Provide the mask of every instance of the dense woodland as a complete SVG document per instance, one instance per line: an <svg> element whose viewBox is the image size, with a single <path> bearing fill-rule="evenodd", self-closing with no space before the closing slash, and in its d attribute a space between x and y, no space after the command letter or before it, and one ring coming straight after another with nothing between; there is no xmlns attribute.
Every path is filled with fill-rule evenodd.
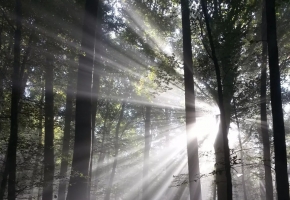
<svg viewBox="0 0 290 200"><path fill-rule="evenodd" d="M0 200L8 199L47 200L203 200L289 200L290 156L290 4L287 0L104 0L1 0L0 6Z"/></svg>

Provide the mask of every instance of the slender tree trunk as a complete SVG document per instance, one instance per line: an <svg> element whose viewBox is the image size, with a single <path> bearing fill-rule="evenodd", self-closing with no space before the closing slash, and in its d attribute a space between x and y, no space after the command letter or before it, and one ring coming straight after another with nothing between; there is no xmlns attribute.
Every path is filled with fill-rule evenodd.
<svg viewBox="0 0 290 200"><path fill-rule="evenodd" d="M190 16L189 5L189 0L181 0L182 20L183 44L184 69L184 74L185 96L185 106L186 122L187 144L188 163L189 181L190 200L202 200L201 191L201 186L199 178L200 173L199 166L198 147L198 143L196 135L197 134L193 132L193 128L196 122L195 99L194 89L193 70L192 54L191 37L190 21L189 14Z"/></svg>
<svg viewBox="0 0 290 200"><path fill-rule="evenodd" d="M119 119L116 127L115 138L115 156L113 164L113 166L111 174L109 181L109 183L107 187L105 196L104 200L110 200L111 188L112 187L115 174L117 165L119 149L119 131L121 123L122 122L125 108L125 103L123 103L122 106L120 113Z"/></svg>
<svg viewBox="0 0 290 200"><path fill-rule="evenodd" d="M262 56L261 73L260 104L261 126L261 134L263 145L263 157L265 173L265 184L266 196L266 200L273 200L273 184L271 168L271 162L270 145L268 128L267 115L266 101L267 81L267 37L266 11L265 6L265 2L263 3L262 16Z"/></svg>
<svg viewBox="0 0 290 200"><path fill-rule="evenodd" d="M245 200L249 199L247 197L247 193L245 181L245 172L244 167L243 148L241 139L240 130L239 122L238 120L237 113L236 108L237 110L235 99L233 99L234 107L234 111L237 125L238 131L238 137L240 149L240 154L241 160L242 166L241 164L242 174L242 184L243 188L244 200Z"/></svg>
<svg viewBox="0 0 290 200"><path fill-rule="evenodd" d="M228 141L227 134L228 136L228 129L229 123L226 116L225 110L223 93L222 84L219 65L218 62L216 55L213 39L209 22L209 16L207 12L207 5L205 0L201 0L202 11L203 11L204 16L207 30L208 34L208 38L210 43L212 57L214 64L216 74L218 90L218 103L220 111L221 127L221 131L219 135L216 137L220 137L222 138L223 146L224 160L224 164L226 179L226 191L222 191L226 194L226 198L221 200L232 200L232 183L231 172L230 159L230 155ZM218 196L221 191L218 190Z"/></svg>
<svg viewBox="0 0 290 200"><path fill-rule="evenodd" d="M149 155L151 143L151 136L150 132L151 124L151 106L146 106L145 109L146 109L145 114L145 141L144 154L143 173L143 178L142 195L142 199L145 200L150 200L150 194L148 193L149 189Z"/></svg>
<svg viewBox="0 0 290 200"><path fill-rule="evenodd" d="M43 132L42 134L43 122L43 109L44 91L44 87L42 87L41 97L39 103L39 116L38 133L38 138L39 136L38 143L38 149L39 151L42 150L43 147L42 142L42 138ZM33 191L36 178L38 174L37 173L37 172L39 168L39 161L41 156L38 153L35 157L35 162L32 174L31 185L30 183L31 192L28 200L32 200L33 198Z"/></svg>
<svg viewBox="0 0 290 200"><path fill-rule="evenodd" d="M53 65L52 56L48 55L46 59L46 64L45 71L46 69L45 78L45 127L44 150L44 178L43 187L42 200L52 200L53 198L53 190L54 170L55 166L54 165L54 126L53 97Z"/></svg>
<svg viewBox="0 0 290 200"><path fill-rule="evenodd" d="M79 59L79 65L77 83L76 108L75 125L75 136L72 166L69 188L68 189L67 199L72 200L89 200L89 181L92 144L92 115L91 111L92 107L91 102L91 95L92 73L94 58L93 59L94 45L95 31L99 0L86 0L84 21L83 22L82 49L85 53L85 55L80 54Z"/></svg>
<svg viewBox="0 0 290 200"><path fill-rule="evenodd" d="M66 101L65 116L64 133L63 137L62 154L60 172L59 188L58 193L58 200L65 200L66 195L67 179L67 174L69 162L69 153L70 135L71 125L73 110L73 98L74 96L72 84L72 77L73 72L71 71L70 70L68 77L69 75L68 86L67 84Z"/></svg>
<svg viewBox="0 0 290 200"><path fill-rule="evenodd" d="M102 37L102 26L101 28L102 22L102 3L100 2L99 6L98 6L96 26L94 41L94 62L93 75L92 96L92 145L92 149L90 166L89 179L90 177L89 184L89 195L91 200L94 196L91 195L91 193L92 185L91 187L92 182L93 170L92 172L93 166L94 151L95 145L95 132L97 108L98 100L98 96L100 85L100 78L99 74L100 68L99 63L96 58L96 55L99 55L99 48L101 48L99 43L98 42Z"/></svg>
<svg viewBox="0 0 290 200"><path fill-rule="evenodd" d="M21 40L22 18L22 9L21 0L16 0L15 8L16 22L16 26L14 38L14 55L13 72L12 83L11 106L11 119L10 136L8 145L7 160L6 165L8 168L8 177L9 175L8 184L8 200L16 200L16 157L18 138L18 107L20 96L20 84L21 84L19 76L20 66L20 50L21 50L20 46Z"/></svg>
<svg viewBox="0 0 290 200"><path fill-rule="evenodd" d="M102 138L100 152L98 159L97 166L95 174L96 179L94 181L94 190L97 191L98 189L98 183L102 174L103 168L103 164L105 157L106 150L105 146L106 134L109 135L110 135L110 123L108 126L107 119L108 121L109 110L108 105L109 107L109 102L107 102L106 107L106 114L103 125L104 129L102 132Z"/></svg>
<svg viewBox="0 0 290 200"><path fill-rule="evenodd" d="M90 166L90 180L89 193L91 200L92 198L90 192L91 192L91 188L93 172L92 170L93 168L93 162L95 143L95 135L96 119L98 100L98 96L100 84L99 67L95 62L94 64L93 77L92 96L92 150ZM97 51L96 47L98 46L96 41L98 36L98 34L96 34L95 39L95 56ZM100 23L97 23L97 26L100 26ZM100 28L101 27L97 27L97 30L99 30ZM98 19L97 21L99 21ZM97 32L99 31L95 31ZM96 59L95 57L94 59ZM100 8L99 9L100 11Z"/></svg>
<svg viewBox="0 0 290 200"><path fill-rule="evenodd" d="M266 12L267 30L268 52L269 63L270 75L270 82L271 100L273 123L274 146L275 154L275 163L276 179L278 200L289 200L289 188L287 168L287 157L285 139L285 132L283 114L281 95L280 72L279 66L278 49L277 43L276 24L275 0L265 0L266 4Z"/></svg>

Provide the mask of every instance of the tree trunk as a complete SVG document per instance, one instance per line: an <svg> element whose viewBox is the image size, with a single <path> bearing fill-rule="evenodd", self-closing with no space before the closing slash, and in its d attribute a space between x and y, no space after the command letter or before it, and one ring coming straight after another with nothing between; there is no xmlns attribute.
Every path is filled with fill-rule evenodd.
<svg viewBox="0 0 290 200"><path fill-rule="evenodd" d="M145 200L150 200L150 196L148 192L149 190L149 155L151 144L151 136L150 132L151 124L151 106L146 106L145 109L146 109L145 116L145 135L144 133L145 139L144 154L143 173L143 178L142 195L142 199Z"/></svg>
<svg viewBox="0 0 290 200"><path fill-rule="evenodd" d="M91 102L91 95L92 73L94 58L93 59L94 45L95 31L99 0L86 0L84 21L83 21L82 49L85 53L85 55L80 54L79 59L79 63L77 83L76 108L75 123L75 138L70 182L68 189L67 199L72 200L81 200L79 199L87 200L90 198L88 194L89 186L89 171L91 158L92 142L92 116L91 111L92 107Z"/></svg>
<svg viewBox="0 0 290 200"><path fill-rule="evenodd" d="M104 200L110 200L111 188L112 187L115 174L117 165L119 149L119 131L121 123L123 119L123 116L125 108L125 104L123 101L122 107L120 113L119 119L116 127L115 138L115 156L113 164L113 166L111 174L109 181L109 183L107 187L105 196Z"/></svg>
<svg viewBox="0 0 290 200"><path fill-rule="evenodd" d="M195 99L194 89L193 70L192 54L191 37L190 21L189 0L181 0L182 20L183 44L184 69L184 74L185 96L185 106L186 122L187 144L188 163L189 181L190 200L202 200L201 191L201 186L199 177L200 173L199 166L198 143L196 135L197 134L193 132L193 128L196 122Z"/></svg>
<svg viewBox="0 0 290 200"><path fill-rule="evenodd" d="M275 168L276 176L277 192L278 200L289 200L289 188L287 168L287 157L285 139L285 132L283 115L281 95L280 74L278 52L276 26L275 0L266 0L266 12L267 30L268 52L269 63L270 75L270 81L271 103L272 108L273 128L274 143L275 157Z"/></svg>
<svg viewBox="0 0 290 200"><path fill-rule="evenodd" d="M97 166L95 174L94 187L94 189L97 193L98 187L99 178L102 174L103 168L103 164L105 156L106 150L105 146L106 134L109 135L110 135L110 124L107 123L109 112L109 107L108 109L109 103L107 100L106 109L106 114L103 125L104 129L102 132L102 137L100 153L98 159Z"/></svg>
<svg viewBox="0 0 290 200"><path fill-rule="evenodd" d="M92 181L93 171L92 173L93 164L95 141L95 132L97 108L98 100L98 96L100 85L100 77L99 75L100 67L98 62L96 62L96 55L98 55L100 43L99 45L98 41L102 36L101 34L102 30L102 26L101 28L102 22L101 18L102 14L102 5L101 1L98 7L98 14L96 23L96 27L94 41L95 42L94 47L94 62L93 75L92 96L92 145L92 149L90 166L89 179L90 177L89 184L89 188L88 192L90 197L90 199L92 199L91 192L92 186L91 188Z"/></svg>
<svg viewBox="0 0 290 200"><path fill-rule="evenodd" d="M11 119L10 136L8 145L7 160L6 165L8 169L8 177L9 175L8 184L8 200L15 200L16 196L16 157L18 138L18 107L20 96L20 92L21 82L19 77L20 65L20 53L21 49L20 46L21 40L22 18L22 9L21 0L16 0L15 8L16 20L16 26L14 38L14 55L13 72L12 83L11 106Z"/></svg>
<svg viewBox="0 0 290 200"><path fill-rule="evenodd" d="M42 134L43 122L43 109L44 91L44 87L42 87L41 97L39 103L39 118L38 131L39 133L38 138L39 136L38 145L38 149L39 151L42 150L43 145L42 144L42 138L43 132ZM32 200L33 199L33 195L34 181L36 180L37 174L38 169L39 169L39 162L41 159L39 154L38 153L35 157L35 162L34 166L33 171L30 187L31 189L31 193L28 200ZM43 171L41 170L39 170L39 171ZM40 172L39 176L41 174Z"/></svg>
<svg viewBox="0 0 290 200"><path fill-rule="evenodd" d="M61 161L59 186L58 195L58 200L65 200L66 195L67 179L67 174L69 162L69 153L70 135L71 125L73 110L73 98L74 96L72 84L72 77L73 72L71 71L70 71L68 76L69 78L67 87L66 100L65 116L64 133L63 137L62 154Z"/></svg>
<svg viewBox="0 0 290 200"><path fill-rule="evenodd" d="M52 200L53 198L53 190L54 170L55 166L54 165L54 143L53 145L54 139L54 116L53 107L54 109L53 100L53 65L52 56L48 55L46 59L46 63L45 70L46 70L45 77L45 106L44 104L45 110L45 127L44 150L44 178L43 187L42 200Z"/></svg>
<svg viewBox="0 0 290 200"><path fill-rule="evenodd" d="M223 134L223 127L220 119L219 129L216 138L214 145L215 153L215 157L216 161L215 166L216 173L215 175L217 192L217 196L218 200L228 199L227 198L227 177L225 171L225 159ZM230 121L230 120L228 117L226 120L226 126L229 127ZM228 130L229 129L225 130L228 131Z"/></svg>
<svg viewBox="0 0 290 200"><path fill-rule="evenodd" d="M267 30L266 17L265 2L263 3L262 16L262 54L261 73L260 104L261 126L261 134L263 146L263 157L265 173L265 184L266 196L266 200L273 200L273 185L271 167L271 160L270 145L268 128L267 117L266 99L267 83L267 41L266 43L267 37Z"/></svg>
<svg viewBox="0 0 290 200"><path fill-rule="evenodd" d="M212 57L214 64L216 74L218 90L218 103L220 111L221 126L220 124L221 128L217 137L219 137L223 144L222 146L222 150L224 155L224 166L226 178L226 191L220 191L218 188L218 199L221 200L232 200L232 181L231 174L230 155L227 134L228 136L229 123L229 119L227 120L230 116L227 117L225 111L224 99L223 94L222 84L219 65L217 59L213 40L210 26L209 21L209 16L207 12L207 5L205 0L201 0L202 11L203 11L204 16L209 40L210 44ZM219 197L219 193L223 192L226 196L221 199ZM224 172L219 172L222 173Z"/></svg>
<svg viewBox="0 0 290 200"><path fill-rule="evenodd" d="M20 74L18 78L19 78L19 83L20 87L19 92L19 96L18 103L20 100L22 95L24 94L25 86L27 79L26 77L25 85L24 83L23 85L22 78L22 74L23 76L25 66L31 50L31 46L32 38L34 31L33 31L29 38L29 40L27 48L23 57L23 60L21 66L19 61L19 72ZM7 166L5 169L6 164L4 164L4 170L2 174L1 186L0 191L0 200L4 198L4 195L7 183L8 177L8 170ZM4 78L4 73L5 75L4 69L0 69L0 113L1 115L3 100L4 102L4 95L3 90L4 84L3 86ZM18 112L22 111L21 110L21 106L19 104L18 106ZM0 133L2 128L0 123ZM5 163L6 161L7 155L6 153ZM1 43L0 46L1 48ZM23 74L22 72L23 70Z"/></svg>
<svg viewBox="0 0 290 200"><path fill-rule="evenodd" d="M239 122L238 120L237 113L236 108L237 110L235 99L233 99L234 107L234 112L236 120L236 122L238 130L238 136L240 151L241 166L242 172L242 184L243 188L244 200L247 200L247 193L245 181L245 175L244 164L244 160L243 155L244 157L242 143L241 138Z"/></svg>

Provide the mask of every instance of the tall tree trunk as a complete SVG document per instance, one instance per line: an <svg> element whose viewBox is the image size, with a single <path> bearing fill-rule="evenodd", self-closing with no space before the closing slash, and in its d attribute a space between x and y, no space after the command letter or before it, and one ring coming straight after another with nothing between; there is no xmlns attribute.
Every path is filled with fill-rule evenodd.
<svg viewBox="0 0 290 200"><path fill-rule="evenodd" d="M95 195L91 196L91 192L92 186L91 188L93 172L92 170L93 166L94 151L95 145L95 132L97 108L98 100L98 96L100 85L100 74L99 76L100 70L100 66L98 60L96 59L96 55L100 55L99 54L100 43L98 42L102 37L102 15L103 17L102 8L102 2L100 2L98 8L97 15L96 27L94 41L94 63L93 74L92 95L92 145L92 149L90 166L89 179L90 177L89 184L89 195L91 200L94 196Z"/></svg>
<svg viewBox="0 0 290 200"><path fill-rule="evenodd" d="M51 55L47 55L46 61L45 72L45 103L44 107L45 111L45 127L44 150L44 178L43 187L42 200L52 200L53 198L53 190L54 170L55 166L54 165L54 143L53 145L54 139L54 116L53 107L54 109L53 100L53 59Z"/></svg>
<svg viewBox="0 0 290 200"><path fill-rule="evenodd" d="M272 108L273 128L274 143L275 157L275 165L276 179L278 200L289 200L289 188L287 168L287 157L285 139L285 132L283 115L281 95L280 72L279 66L278 49L277 43L276 24L275 0L266 0L266 12L267 30L268 52L269 63L270 75L270 81L271 103Z"/></svg>
<svg viewBox="0 0 290 200"><path fill-rule="evenodd" d="M262 27L261 32L262 30L261 36L262 34L262 54L261 73L260 104L261 126L261 134L263 146L263 157L265 173L265 184L266 196L266 200L273 200L273 184L271 168L271 162L270 145L268 128L266 103L267 79L267 34L266 11L265 6L265 2L263 2L262 17Z"/></svg>
<svg viewBox="0 0 290 200"><path fill-rule="evenodd" d="M242 184L243 188L244 200L245 200L249 199L247 197L247 193L245 181L245 176L244 163L244 159L243 148L241 138L239 122L238 120L237 113L236 108L237 110L236 103L235 99L233 99L234 107L234 112L236 120L236 122L238 130L238 136L240 151L240 157L242 165L241 164L242 174Z"/></svg>
<svg viewBox="0 0 290 200"><path fill-rule="evenodd" d="M224 156L224 166L226 178L226 191L219 191L218 189L218 195L222 192L226 194L226 195L223 200L227 199L228 200L232 200L232 181L231 174L230 155L228 141L227 135L228 137L229 119L229 113L227 118L227 115L226 117L225 109L223 93L221 77L220 70L216 54L213 40L210 26L209 21L209 16L207 12L207 7L206 0L201 0L202 11L203 11L204 16L209 40L211 49L211 54L214 64L216 74L218 90L218 103L220 111L221 127L221 131L219 131L219 133L217 137L220 137L223 144L222 147L224 148L222 149Z"/></svg>
<svg viewBox="0 0 290 200"><path fill-rule="evenodd" d="M42 139L43 131L42 133L43 125L43 109L44 91L44 87L42 87L41 96L39 103L39 115L38 132L38 150L40 151L43 147L42 143ZM28 200L32 200L33 198L33 191L36 178L38 174L37 173L38 169L39 171L39 162L41 155L37 154L35 157L35 162L33 170L33 173L30 186L31 192Z"/></svg>
<svg viewBox="0 0 290 200"><path fill-rule="evenodd" d="M113 166L111 174L109 181L109 183L107 187L105 196L104 200L110 200L111 188L112 187L115 174L117 165L119 149L119 131L121 123L122 122L125 108L125 104L123 101L122 106L120 113L120 114L116 128L115 137L115 156L113 164Z"/></svg>
<svg viewBox="0 0 290 200"><path fill-rule="evenodd" d="M66 98L65 118L64 131L63 137L62 152L61 162L60 173L60 177L58 195L58 200L65 200L66 195L67 179L67 174L69 162L69 153L70 135L71 125L73 110L73 98L74 96L72 82L73 72L72 69L69 73L69 78L67 87Z"/></svg>
<svg viewBox="0 0 290 200"><path fill-rule="evenodd" d="M189 0L181 0L182 20L183 44L184 71L185 98L185 105L186 123L187 145L188 162L189 182L190 200L202 200L201 191L201 186L199 178L200 173L199 166L198 147L198 143L196 135L197 134L193 132L193 128L196 122L195 99L194 89L193 70L192 54L191 37L190 20Z"/></svg>
<svg viewBox="0 0 290 200"><path fill-rule="evenodd" d="M7 160L6 166L8 167L8 174L9 178L8 183L8 200L15 200L16 196L16 155L18 139L18 107L20 96L20 92L21 82L19 77L20 65L20 50L21 50L20 46L21 40L22 18L22 9L21 0L16 0L15 8L16 22L16 26L14 38L14 53L13 72L12 83L11 106L11 119L10 136L8 145Z"/></svg>
<svg viewBox="0 0 290 200"><path fill-rule="evenodd" d="M92 73L94 59L93 55L94 49L94 44L95 32L98 7L98 0L86 0L85 9L85 13L82 32L83 32L81 45L85 55L80 54L79 59L79 63L77 83L76 108L75 123L75 136L72 166L69 188L68 189L67 199L72 200L81 200L79 199L88 200L89 198L89 175L92 145L92 116L91 111L92 107L91 102L91 95Z"/></svg>
<svg viewBox="0 0 290 200"><path fill-rule="evenodd" d="M151 143L151 136L150 132L151 124L151 106L146 106L145 109L146 109L145 114L145 135L144 133L145 139L144 154L143 173L143 178L142 195L142 199L145 200L150 200L149 189L149 155Z"/></svg>

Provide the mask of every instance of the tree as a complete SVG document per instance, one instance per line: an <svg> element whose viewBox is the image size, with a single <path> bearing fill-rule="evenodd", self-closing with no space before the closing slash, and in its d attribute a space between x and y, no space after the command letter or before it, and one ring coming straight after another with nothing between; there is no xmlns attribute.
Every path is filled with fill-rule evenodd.
<svg viewBox="0 0 290 200"><path fill-rule="evenodd" d="M215 172L218 173L225 173L226 177L226 189L227 187L226 193L224 198L230 200L232 199L232 186L231 173L230 156L228 140L227 136L228 134L228 129L226 120L224 103L223 92L221 77L220 70L217 58L214 44L211 32L211 28L209 24L209 17L207 11L207 5L205 0L201 0L201 5L205 20L207 32L211 50L211 54L214 64L216 75L218 91L218 104L220 112L220 114L221 128L218 134L218 140L220 140L223 145L222 144L222 149L224 156L224 170ZM218 196L222 194L222 191L218 191ZM218 186L218 190L219 190L219 184Z"/></svg>
<svg viewBox="0 0 290 200"><path fill-rule="evenodd" d="M269 134L267 118L266 92L267 90L267 35L266 16L265 1L263 1L262 16L261 30L262 40L262 53L261 72L261 76L260 97L260 104L261 126L261 134L263 145L263 156L265 175L266 200L273 200L273 185L271 169L271 160L270 147Z"/></svg>
<svg viewBox="0 0 290 200"><path fill-rule="evenodd" d="M182 21L183 43L184 76L185 96L185 105L186 125L187 143L188 163L189 181L190 199L193 200L198 199L196 200L201 200L201 187L199 177L200 172L199 171L198 143L197 138L194 132L193 132L196 121L195 100L194 90L193 71L192 53L191 40L191 34L189 14L189 5L188 0L181 0Z"/></svg>
<svg viewBox="0 0 290 200"><path fill-rule="evenodd" d="M114 177L116 172L117 162L118 162L119 144L119 140L120 126L123 119L123 117L125 109L125 102L123 102L121 106L120 114L117 125L116 124L115 137L115 156L114 160L111 174L106 191L105 197L104 200L110 200L111 189L113 184Z"/></svg>
<svg viewBox="0 0 290 200"><path fill-rule="evenodd" d="M287 158L285 138L285 132L283 114L281 95L280 72L279 65L278 48L277 44L276 21L275 4L275 0L265 0L266 13L267 29L268 56L269 63L270 77L270 85L271 101L273 124L274 145L275 155L275 164L276 180L278 200L289 200L289 188L287 168Z"/></svg>
<svg viewBox="0 0 290 200"><path fill-rule="evenodd" d="M16 200L16 158L18 138L18 107L20 96L20 85L21 83L19 75L20 69L20 53L21 49L20 46L21 40L22 18L22 9L21 0L16 0L15 7L16 23L16 27L14 35L14 50L13 73L12 83L11 104L11 112L10 121L11 119L10 134L8 147L7 154L7 160L8 174L9 178L8 181L8 200Z"/></svg>
<svg viewBox="0 0 290 200"><path fill-rule="evenodd" d="M65 121L63 135L63 139L62 152L61 159L60 176L60 180L58 192L58 199L61 200L65 200L66 186L67 172L69 165L69 149L70 139L71 125L73 110L73 99L74 95L73 90L72 80L71 80L73 76L71 75L73 74L72 69L69 73L68 77L69 77L66 94L66 100L65 117Z"/></svg>
<svg viewBox="0 0 290 200"><path fill-rule="evenodd" d="M77 84L75 126L75 136L73 156L72 166L72 170L70 178L70 184L68 190L67 199L73 200L77 200L81 199L88 200L89 198L88 192L89 182L88 180L91 155L92 142L91 109L91 93L92 73L94 58L93 59L95 31L99 1L90 0L86 0L82 34L82 43L81 41L82 50L85 54L81 54L79 57L79 64L77 82Z"/></svg>
<svg viewBox="0 0 290 200"><path fill-rule="evenodd" d="M53 85L53 59L52 55L47 55L46 59L45 74L45 128L44 151L44 161L43 159L44 165L44 177L43 188L42 199L45 200L52 200L53 198L53 190L54 170L55 166L54 165L54 115L53 108L54 110Z"/></svg>

